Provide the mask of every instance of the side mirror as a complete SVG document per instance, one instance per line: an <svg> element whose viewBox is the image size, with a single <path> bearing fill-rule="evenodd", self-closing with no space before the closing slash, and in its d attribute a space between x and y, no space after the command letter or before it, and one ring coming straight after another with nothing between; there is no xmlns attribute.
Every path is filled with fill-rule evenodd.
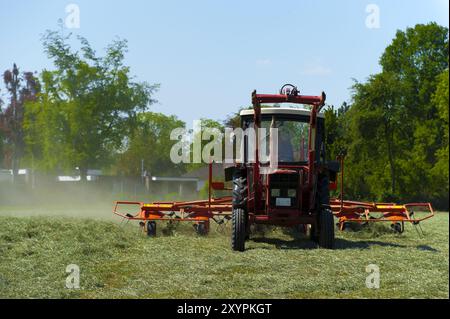
<svg viewBox="0 0 450 319"><path fill-rule="evenodd" d="M231 181L233 179L233 175L235 171L236 168L234 166L230 166L224 169L225 178L225 181Z"/></svg>
<svg viewBox="0 0 450 319"><path fill-rule="evenodd" d="M340 170L340 163L337 161L329 161L327 164L329 175L329 179L331 184L332 183L336 184L337 178L337 174Z"/></svg>

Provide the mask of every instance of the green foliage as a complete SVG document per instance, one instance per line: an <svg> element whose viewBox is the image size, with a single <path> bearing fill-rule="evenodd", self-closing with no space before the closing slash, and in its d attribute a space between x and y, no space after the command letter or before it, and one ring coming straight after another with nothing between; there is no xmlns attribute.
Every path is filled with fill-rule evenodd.
<svg viewBox="0 0 450 319"><path fill-rule="evenodd" d="M344 102L336 111L334 108L334 106L330 105L326 108L324 112L326 127L325 141L326 145L326 156L328 160L335 160L342 151L345 150L346 141L346 137L347 127L346 119L343 115L347 112L349 107L347 103Z"/></svg>
<svg viewBox="0 0 450 319"><path fill-rule="evenodd" d="M212 119L200 118L201 126L199 130L193 132L193 138L197 145L201 145L200 153L201 159L201 163L195 163L194 154L194 143L190 144L191 163L187 165L187 170L190 171L198 169L205 165L205 161L208 162L208 156L215 156L214 149L215 147L221 150L220 158L223 160L225 153L224 147L225 145L223 139L224 125L217 121ZM208 134L211 134L208 139Z"/></svg>
<svg viewBox="0 0 450 319"><path fill-rule="evenodd" d="M440 189L442 193L446 193L448 196L449 190L449 71L448 69L438 76L438 83L436 91L433 97L433 102L437 109L439 116L439 124L443 129L443 134L441 142L441 146L437 149L435 156L436 156L436 162L434 166L431 170L432 180L435 184L434 189Z"/></svg>
<svg viewBox="0 0 450 319"><path fill-rule="evenodd" d="M159 113L146 112L138 115L136 123L125 145L126 150L122 153L118 155L119 157L115 170L117 174L128 176L139 176L141 173L141 161L144 160L144 168L149 174L161 176L167 175L176 176L185 172L185 166L182 164L173 164L170 158L170 151L172 147L177 141L170 140L170 135L173 129L185 127L185 123L174 116L169 116Z"/></svg>
<svg viewBox="0 0 450 319"><path fill-rule="evenodd" d="M328 114L332 125L338 125L341 131L341 137L347 144L348 153L347 157L346 184L348 196L352 197L388 201L395 200L414 201L418 200L433 201L441 205L448 205L448 29L433 23L425 25L417 25L404 31L398 31L395 39L386 49L380 60L383 72L370 76L366 83L355 83L353 87L353 102L349 110L336 118L336 114ZM332 136L338 134L331 127Z"/></svg>
<svg viewBox="0 0 450 319"><path fill-rule="evenodd" d="M83 174L89 168L103 167L110 162L112 152L120 146L136 120L136 114L140 111L145 111L153 101L151 94L157 89L156 85L134 82L130 74L129 68L123 64L127 45L125 40L117 40L108 45L105 57L98 57L85 38L79 38L81 45L80 52L72 50L68 43L70 36L64 37L56 32L48 31L43 38L44 49L49 58L53 60L56 69L52 71L44 70L41 75L42 89L36 101L30 103L26 109L24 125L28 151L34 158L38 168L50 171L59 170L70 170L78 166Z"/></svg>

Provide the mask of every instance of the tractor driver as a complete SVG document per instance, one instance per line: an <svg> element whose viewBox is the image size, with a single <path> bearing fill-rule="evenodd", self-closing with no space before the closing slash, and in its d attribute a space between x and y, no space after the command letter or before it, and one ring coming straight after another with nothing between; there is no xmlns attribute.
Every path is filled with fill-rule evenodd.
<svg viewBox="0 0 450 319"><path fill-rule="evenodd" d="M271 124L271 128L278 128L278 162L294 162L294 150L292 144L292 138L290 130L284 127L283 128L284 122L282 121L276 121L273 116Z"/></svg>
<svg viewBox="0 0 450 319"><path fill-rule="evenodd" d="M279 162L294 162L294 152L292 144L292 138L289 130L279 130L278 156Z"/></svg>

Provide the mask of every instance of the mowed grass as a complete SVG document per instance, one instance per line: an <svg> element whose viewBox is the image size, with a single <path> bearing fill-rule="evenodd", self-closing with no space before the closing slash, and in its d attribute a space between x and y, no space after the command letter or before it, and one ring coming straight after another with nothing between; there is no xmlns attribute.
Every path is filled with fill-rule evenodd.
<svg viewBox="0 0 450 319"><path fill-rule="evenodd" d="M208 237L198 237L188 224L178 226L170 235L164 233L164 224L158 224L158 238L147 238L135 224L120 224L116 221L100 220L59 216L28 216L24 217L0 216L0 297L5 298L449 298L449 220L448 213L439 213L432 219L422 224L426 236L420 237L411 225L406 225L406 232L400 235L392 233L387 225L373 226L360 232L337 232L337 248L332 251L318 248L306 238L294 237L279 229L271 230L264 234L255 234L247 244L245 253L231 252L229 240L229 228L221 232L214 228ZM66 266L74 263L80 267L80 289L66 289ZM380 270L380 289L370 289L366 287L366 267L370 264L377 264Z"/></svg>

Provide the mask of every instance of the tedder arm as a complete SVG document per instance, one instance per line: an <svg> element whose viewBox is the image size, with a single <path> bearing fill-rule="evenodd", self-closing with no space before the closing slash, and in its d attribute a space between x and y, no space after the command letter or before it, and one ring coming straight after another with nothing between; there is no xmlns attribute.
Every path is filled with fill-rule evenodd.
<svg viewBox="0 0 450 319"><path fill-rule="evenodd" d="M386 203L364 202L352 201L343 199L344 193L344 164L345 152L341 152L337 159L340 161L340 197L330 199L330 207L335 217L338 218L338 225L340 230L343 230L349 223L366 224L374 222L391 222L391 227L396 231L400 233L404 232L404 223L408 222L415 226L420 226L420 222L428 219L434 216L434 212L431 203L410 203L406 204Z"/></svg>
<svg viewBox="0 0 450 319"><path fill-rule="evenodd" d="M123 218L130 220L136 220L144 222L155 221L183 221L199 223L203 223L209 229L210 218L219 223L230 219L232 210L232 198L228 196L227 197L215 198L208 200L169 202L159 202L147 203L127 201L116 201L114 208L113 213ZM395 230L401 233L404 229L404 222L417 226L422 221L426 220L434 216L434 211L430 203L414 203L404 204L360 202L336 199L330 199L330 206L334 215L338 220L338 225L340 230L344 230L348 223L355 223L362 224L376 222L390 222ZM137 206L137 211L133 214L121 212L119 208L125 205Z"/></svg>
<svg viewBox="0 0 450 319"><path fill-rule="evenodd" d="M158 202L146 203L134 201L116 201L114 207L113 213L127 220L136 220L141 222L141 226L145 226L145 223L157 221L186 221L204 225L206 231L209 231L209 224L211 219L219 224L222 224L231 219L232 209L232 196L216 198L211 198L211 192L207 200L163 202ZM338 220L338 225L340 230L344 230L348 223L355 223L362 224L376 222L390 222L396 232L403 232L404 228L404 223L408 222L416 226L422 221L426 220L434 216L434 212L430 203L412 203L406 204L363 202L351 201L334 198L330 200L330 206L334 215ZM134 206L138 209L132 214L119 211L124 206ZM221 184L213 182L210 168L210 185ZM218 187L223 190L223 184ZM426 212L419 216L419 212Z"/></svg>
<svg viewBox="0 0 450 319"><path fill-rule="evenodd" d="M335 199L330 199L330 206L333 212L334 216L338 218L339 229L343 230L348 223L356 223L360 224L374 222L391 222L395 230L401 233L404 231L404 223L408 222L414 225L419 225L420 222L428 219L434 216L434 211L430 203L410 203L406 204L384 203L378 203L360 202ZM424 213L420 216L418 216L419 212Z"/></svg>

